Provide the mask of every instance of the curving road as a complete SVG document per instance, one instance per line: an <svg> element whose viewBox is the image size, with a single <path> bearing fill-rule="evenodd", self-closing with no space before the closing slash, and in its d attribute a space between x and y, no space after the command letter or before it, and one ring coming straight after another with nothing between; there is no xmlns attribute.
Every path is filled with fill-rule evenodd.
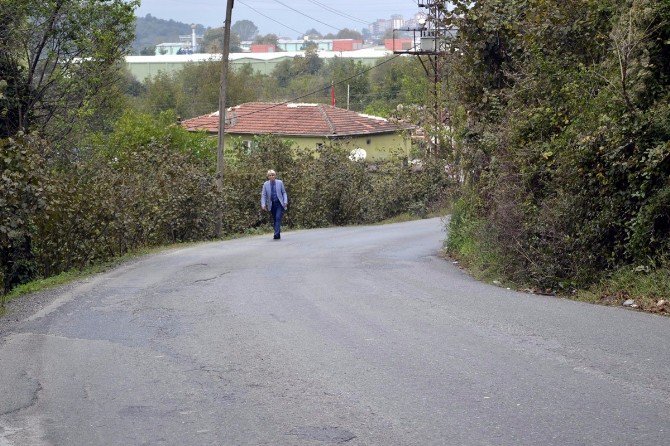
<svg viewBox="0 0 670 446"><path fill-rule="evenodd" d="M191 246L144 258L60 290L17 300L1 323L0 354L0 445L438 445L655 445L670 444L670 318L511 291L479 283L437 255L445 235L439 218L384 226L337 228L287 232L279 243L262 236Z"/></svg>

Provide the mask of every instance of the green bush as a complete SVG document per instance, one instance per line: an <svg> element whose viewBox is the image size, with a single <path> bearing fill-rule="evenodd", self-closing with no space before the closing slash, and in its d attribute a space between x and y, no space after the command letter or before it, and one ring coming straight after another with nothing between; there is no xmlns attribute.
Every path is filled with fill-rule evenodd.
<svg viewBox="0 0 670 446"><path fill-rule="evenodd" d="M620 2L493 0L471 4L456 0L459 26L458 46L464 55L453 60L456 109L465 109L467 118L455 123L465 181L462 201L452 220L450 250L477 264L477 256L487 256L506 279L540 288L565 289L590 286L610 273L632 265L660 265L670 250L670 104L670 3L647 0Z"/></svg>
<svg viewBox="0 0 670 446"><path fill-rule="evenodd" d="M212 238L217 199L208 165L198 157L175 150L164 144L150 143L141 150L127 154L123 163L111 161L103 157L95 156L84 162L53 171L50 180L52 191L48 198L49 210L38 215L34 254L42 268L41 275L48 276L73 268L79 268L114 257L145 246Z"/></svg>
<svg viewBox="0 0 670 446"><path fill-rule="evenodd" d="M0 295L16 285L27 281L36 275L37 266L33 253L33 241L36 235L35 217L46 209L45 195L49 192L42 156L46 147L37 139L23 135L17 135L16 138L0 139Z"/></svg>
<svg viewBox="0 0 670 446"><path fill-rule="evenodd" d="M347 151L338 147L327 147L317 154L291 150L291 143L274 137L258 138L250 151L236 141L227 147L223 195L219 195L214 186L214 141L174 126L170 114L163 114L153 121L145 115L127 114L118 121L116 129L110 134L96 137L92 149L82 153L78 161L68 164L50 162L48 145L34 138L3 140L3 176L0 221L2 265L0 269L4 290L37 277L46 277L100 263L142 248L178 242L214 239L219 206L223 209L223 234L249 233L268 224L270 214L259 211L260 191L267 169L273 168L285 182L291 200L286 222L289 226L302 228L375 222L414 209L419 215L442 203L449 183L439 162L427 162L421 171L414 171L398 160L373 165L349 160Z"/></svg>

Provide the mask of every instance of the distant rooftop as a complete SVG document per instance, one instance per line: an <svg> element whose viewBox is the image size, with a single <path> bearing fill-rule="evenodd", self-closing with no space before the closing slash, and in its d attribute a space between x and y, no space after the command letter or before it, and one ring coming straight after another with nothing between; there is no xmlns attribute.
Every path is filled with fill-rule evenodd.
<svg viewBox="0 0 670 446"><path fill-rule="evenodd" d="M340 137L397 132L408 127L392 123L383 118L366 115L325 104L291 103L273 103L254 102L242 104L226 110L226 133L258 135L263 134L272 134L290 136L315 136ZM218 133L219 111L213 113L182 121L182 126L191 131L206 131L212 133Z"/></svg>

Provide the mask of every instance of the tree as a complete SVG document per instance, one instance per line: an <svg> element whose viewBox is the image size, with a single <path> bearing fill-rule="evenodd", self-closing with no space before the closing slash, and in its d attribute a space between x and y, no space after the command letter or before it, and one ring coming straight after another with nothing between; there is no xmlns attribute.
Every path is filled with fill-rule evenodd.
<svg viewBox="0 0 670 446"><path fill-rule="evenodd" d="M140 55L147 55L147 56L156 54L155 53L155 45L151 45L153 46L147 46L143 47L140 51Z"/></svg>
<svg viewBox="0 0 670 446"><path fill-rule="evenodd" d="M203 36L202 46L205 53L222 53L223 43L223 35L224 31L223 27L218 27L216 28L208 28L205 32ZM231 32L230 37L230 52L241 52L241 42L240 37L236 34Z"/></svg>
<svg viewBox="0 0 670 446"><path fill-rule="evenodd" d="M312 29L307 30L303 36L304 37L308 37L308 39L320 39L323 37L321 33L317 30L314 28L310 28Z"/></svg>
<svg viewBox="0 0 670 446"><path fill-rule="evenodd" d="M336 38L341 39L347 39L362 40L363 37L361 33L357 31L346 28L345 28L341 30L336 34Z"/></svg>
<svg viewBox="0 0 670 446"><path fill-rule="evenodd" d="M175 79L176 75L163 72L159 72L158 74L145 81L145 91L142 96L142 100L141 104L147 113L157 113L169 110L177 110L183 102L184 93L179 87Z"/></svg>
<svg viewBox="0 0 670 446"><path fill-rule="evenodd" d="M320 70L323 65L323 60L318 56L317 45L312 45L305 50L305 57L295 57L293 60L294 72L299 75L302 74L316 75Z"/></svg>
<svg viewBox="0 0 670 446"><path fill-rule="evenodd" d="M256 25L252 21L248 20L241 20L234 23L231 28L231 33L237 34L242 41L246 41L253 40L258 34L258 29Z"/></svg>
<svg viewBox="0 0 670 446"><path fill-rule="evenodd" d="M254 39L254 43L259 44L266 44L273 45L277 46L278 40L278 36L275 34L270 33L272 34L262 35L264 36L258 36Z"/></svg>
<svg viewBox="0 0 670 446"><path fill-rule="evenodd" d="M219 94L220 62L208 61L199 63L189 63L181 70L171 74L161 73L146 81L137 101L137 108L147 113L155 113L174 110L178 116L185 119L213 112L218 109ZM226 97L227 107L242 103L261 100L264 96L264 90L267 86L268 76L260 74L254 71L248 63L238 68L230 70L228 74L228 93Z"/></svg>
<svg viewBox="0 0 670 446"><path fill-rule="evenodd" d="M0 137L10 136L21 130L27 131L38 130L56 140L71 132L74 117L89 114L101 101L100 95L107 91L104 87L120 77L120 67L117 63L124 56L133 39L135 19L133 11L140 1L110 0L63 0L46 2L41 0L3 0L0 18L0 82L6 85L4 94L0 98Z"/></svg>
<svg viewBox="0 0 670 446"><path fill-rule="evenodd" d="M0 169L3 179L0 183L0 194L2 205L0 209L0 308L4 303L1 296L14 285L28 281L34 274L34 257L31 251L31 241L34 234L34 215L45 207L45 189L48 189L42 154L44 150L42 142L28 135L12 139L0 139Z"/></svg>
<svg viewBox="0 0 670 446"><path fill-rule="evenodd" d="M326 78L332 78L330 79L338 84L335 86L337 102L340 107L346 107L347 91L350 96L350 108L362 111L368 99L368 95L370 91L370 83L368 75L356 75L365 72L365 67L360 61L356 62L350 59L336 58L332 58L324 68ZM339 82L346 79L346 82Z"/></svg>
<svg viewBox="0 0 670 446"><path fill-rule="evenodd" d="M305 40L301 47L301 50L306 51L318 51L318 44L315 42L311 40Z"/></svg>

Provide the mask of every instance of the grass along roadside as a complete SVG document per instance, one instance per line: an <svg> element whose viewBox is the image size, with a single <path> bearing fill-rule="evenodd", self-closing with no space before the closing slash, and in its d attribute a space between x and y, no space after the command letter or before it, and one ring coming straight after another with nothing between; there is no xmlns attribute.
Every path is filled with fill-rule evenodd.
<svg viewBox="0 0 670 446"><path fill-rule="evenodd" d="M670 259L666 258L655 267L628 265L614 271L600 271L601 277L593 277L591 286L587 285L575 289L575 285L567 285L563 288L541 289L530 285L521 278L515 282L508 279L511 275L506 273L506 256L487 233L488 227L464 201L456 203L454 212L448 227L448 237L444 249L444 258L457 264L475 279L503 287L536 294L553 295L579 301L612 306L623 306L638 310L670 316Z"/></svg>
<svg viewBox="0 0 670 446"><path fill-rule="evenodd" d="M663 267L652 270L646 267L631 267L620 269L587 290L580 290L575 293L575 299L582 301L615 306L623 305L645 311L670 316L670 268Z"/></svg>
<svg viewBox="0 0 670 446"><path fill-rule="evenodd" d="M444 260L451 261L476 279L485 282L501 287L535 294L550 295L590 303L611 306L624 306L629 308L652 313L670 316L670 267L666 266L653 269L645 267L627 267L614 272L587 289L565 290L542 290L505 280L500 273L500 269L496 264L495 256L489 255L483 251L467 250L465 254L461 251L458 256L451 255L445 248L443 254Z"/></svg>

